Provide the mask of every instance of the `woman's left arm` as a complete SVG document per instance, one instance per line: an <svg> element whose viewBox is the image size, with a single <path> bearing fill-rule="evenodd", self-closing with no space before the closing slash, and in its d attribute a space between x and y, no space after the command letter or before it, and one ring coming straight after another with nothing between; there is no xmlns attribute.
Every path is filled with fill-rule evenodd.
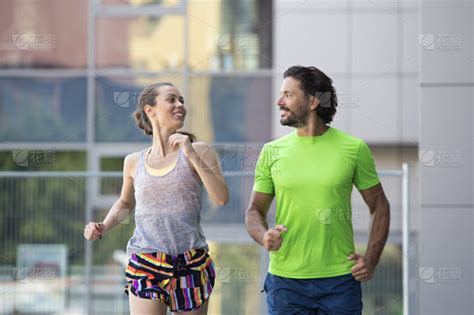
<svg viewBox="0 0 474 315"><path fill-rule="evenodd" d="M178 134L174 134L169 139L171 145L174 146L179 145L195 169L202 181L211 199L217 204L221 206L225 205L229 199L227 186L221 171L219 163L216 154L209 144L202 142L191 143L188 136Z"/></svg>

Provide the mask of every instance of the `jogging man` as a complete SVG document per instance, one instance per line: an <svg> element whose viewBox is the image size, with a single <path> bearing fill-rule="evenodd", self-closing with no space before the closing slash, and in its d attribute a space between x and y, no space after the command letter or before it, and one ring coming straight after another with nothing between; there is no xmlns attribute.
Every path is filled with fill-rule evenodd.
<svg viewBox="0 0 474 315"><path fill-rule="evenodd" d="M362 314L361 282L371 279L384 247L388 234L390 218L389 204L377 174L370 150L364 141L329 126L336 112L337 100L332 80L317 68L294 66L285 71L278 105L281 113L280 124L295 128L294 132L266 144L262 150L257 163L253 191L245 219L247 229L252 238L270 252L270 267L264 283L269 314ZM358 189L369 208L372 221L367 249L364 255L355 253L352 227L351 196L353 185ZM276 196L276 227L269 228L266 218L270 205Z"/></svg>

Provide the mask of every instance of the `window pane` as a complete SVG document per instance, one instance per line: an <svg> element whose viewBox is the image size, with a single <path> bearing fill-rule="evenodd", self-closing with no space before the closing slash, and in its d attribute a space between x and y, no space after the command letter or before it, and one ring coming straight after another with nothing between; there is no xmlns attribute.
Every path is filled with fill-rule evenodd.
<svg viewBox="0 0 474 315"><path fill-rule="evenodd" d="M248 199L252 192L255 168L260 152L263 147L263 143L231 143L227 144L215 144L211 146L217 154L220 167L225 175L225 180L228 186L229 192L229 202L224 206L217 207L208 197L204 199L205 201L202 211L202 216L203 222L210 223L227 223L240 224L244 222L245 212L248 203Z"/></svg>
<svg viewBox="0 0 474 315"><path fill-rule="evenodd" d="M186 129L196 134L200 140L211 142L264 142L269 140L271 136L271 78L261 77L252 77L200 76L191 78L189 88L189 96L184 95L187 100L188 115L186 121ZM142 135L142 131L135 126L131 116L136 107L139 94L144 87L151 83L163 81L170 81L176 84L180 89L183 85L180 76L161 77L147 79L134 77L124 78L98 78L97 83L97 109L96 116L97 124L96 137L97 141L148 141L148 138ZM186 92L181 89L182 94Z"/></svg>
<svg viewBox="0 0 474 315"><path fill-rule="evenodd" d="M56 78L52 79L42 78L0 78L0 139L7 142L81 142L86 140L86 78Z"/></svg>
<svg viewBox="0 0 474 315"><path fill-rule="evenodd" d="M269 140L271 136L271 102L272 90L270 77L257 77L247 76L231 77L223 75L216 75L212 76L195 76L191 78L189 103L188 108L188 122L191 131L195 132L199 139L209 142L264 142Z"/></svg>
<svg viewBox="0 0 474 315"><path fill-rule="evenodd" d="M170 75L150 78L138 77L127 77L117 78L103 77L97 78L96 83L96 141L103 142L137 142L135 141L147 142L152 141L150 137L144 135L142 130L137 127L132 117L133 112L135 111L140 93L144 87L150 84L158 82L171 82L176 85L180 90L183 85L183 81L181 75Z"/></svg>
<svg viewBox="0 0 474 315"><path fill-rule="evenodd" d="M32 150L22 150L0 151L0 171L29 171L33 170L38 171L86 171L86 151L68 151L42 150L34 149Z"/></svg>
<svg viewBox="0 0 474 315"><path fill-rule="evenodd" d="M246 70L267 69L271 68L272 52L271 31L272 25L271 21L272 1L241 0L237 1L190 1L188 5L189 27L190 68L194 70Z"/></svg>
<svg viewBox="0 0 474 315"><path fill-rule="evenodd" d="M183 68L184 58L183 32L184 28L183 17L177 16L165 16L167 17L153 18L146 17L134 18L104 18L98 19L97 26L97 66L100 68L120 68L161 71L162 70L174 70Z"/></svg>
<svg viewBox="0 0 474 315"><path fill-rule="evenodd" d="M0 43L0 68L6 68L13 67L82 68L86 67L87 47L87 18L88 0L44 0L40 1L22 0L2 0L0 14Z"/></svg>
<svg viewBox="0 0 474 315"><path fill-rule="evenodd" d="M115 196L120 195L122 184L122 177L100 177L100 195L111 195ZM123 172L123 167L124 157L102 157L100 160L100 171L116 171Z"/></svg>

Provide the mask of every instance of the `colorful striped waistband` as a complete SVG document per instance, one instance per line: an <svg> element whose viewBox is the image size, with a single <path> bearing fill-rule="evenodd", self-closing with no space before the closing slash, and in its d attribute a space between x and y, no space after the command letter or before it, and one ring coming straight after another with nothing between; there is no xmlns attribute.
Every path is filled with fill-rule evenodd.
<svg viewBox="0 0 474 315"><path fill-rule="evenodd" d="M164 263L167 263L171 265L187 265L199 260L208 253L208 248L199 248L197 249L191 249L181 254L175 255L170 255L166 253L160 252L156 252L136 254L131 255L144 256L152 257L155 259Z"/></svg>

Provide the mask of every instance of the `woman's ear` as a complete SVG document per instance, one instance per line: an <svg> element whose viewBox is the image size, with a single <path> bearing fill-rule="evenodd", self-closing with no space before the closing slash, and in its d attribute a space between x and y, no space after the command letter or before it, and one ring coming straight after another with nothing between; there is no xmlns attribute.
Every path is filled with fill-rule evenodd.
<svg viewBox="0 0 474 315"><path fill-rule="evenodd" d="M153 107L147 104L148 105L145 105L143 110L149 118L150 117L154 117L155 113L154 112Z"/></svg>

